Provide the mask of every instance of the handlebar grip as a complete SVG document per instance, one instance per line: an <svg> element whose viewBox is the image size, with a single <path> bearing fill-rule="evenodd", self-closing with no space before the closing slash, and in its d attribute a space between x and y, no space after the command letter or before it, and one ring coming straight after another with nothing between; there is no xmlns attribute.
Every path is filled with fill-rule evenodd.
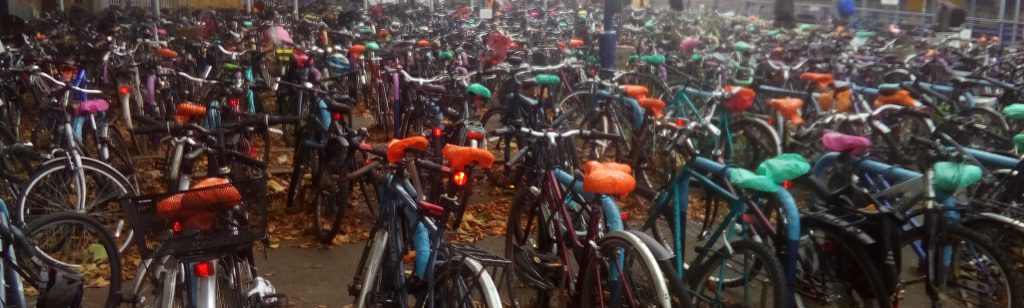
<svg viewBox="0 0 1024 308"><path fill-rule="evenodd" d="M301 119L299 116L270 116L267 120L267 124L269 125L288 124L292 124L299 123Z"/></svg>
<svg viewBox="0 0 1024 308"><path fill-rule="evenodd" d="M511 128L507 127L500 127L491 131L490 135L494 136L510 134L509 133L512 131Z"/></svg>
<svg viewBox="0 0 1024 308"><path fill-rule="evenodd" d="M425 169L446 174L452 174L452 169L446 166L422 159L416 159L415 162L417 166Z"/></svg>
<svg viewBox="0 0 1024 308"><path fill-rule="evenodd" d="M624 140L622 136L615 134L610 134L606 133L587 130L585 130L580 133L581 138L588 139L604 139L620 141Z"/></svg>

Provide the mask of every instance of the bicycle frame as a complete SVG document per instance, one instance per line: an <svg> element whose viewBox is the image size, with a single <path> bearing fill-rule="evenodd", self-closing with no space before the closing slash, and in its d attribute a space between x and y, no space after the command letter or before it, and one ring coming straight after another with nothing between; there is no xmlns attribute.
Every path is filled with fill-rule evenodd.
<svg viewBox="0 0 1024 308"><path fill-rule="evenodd" d="M712 245L720 240L727 248L733 233L733 225L742 221L738 219L742 216L750 216L773 232L771 224L757 206L747 206L747 199L730 191L732 185L721 186L719 182L704 175L711 174L717 177L726 177L730 167L699 156L690 160L673 178L669 189L658 194L655 198L649 216L641 229L648 230L655 226L658 213L671 202L675 210L673 220L677 222L671 226L673 232L676 273L681 278L685 277L685 237L683 233L684 223L686 221L691 181L696 180L697 184L728 203L729 211L718 226L708 238L707 243L694 260L694 264L702 264L713 252ZM781 206L786 220L786 229L785 258L781 261L786 274L787 286L790 291L787 302L793 303L796 286L796 260L800 235L800 213L794 200L787 190L778 186L774 196ZM751 232L755 240L761 236L744 221L745 231Z"/></svg>

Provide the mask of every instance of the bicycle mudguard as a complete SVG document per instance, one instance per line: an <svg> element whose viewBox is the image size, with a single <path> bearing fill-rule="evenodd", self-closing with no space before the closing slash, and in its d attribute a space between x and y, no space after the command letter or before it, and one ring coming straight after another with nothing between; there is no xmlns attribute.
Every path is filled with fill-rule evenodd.
<svg viewBox="0 0 1024 308"><path fill-rule="evenodd" d="M793 153L784 153L780 155L764 161L759 165L756 171L758 174L769 177L777 184L794 179L807 173L810 169L810 165L801 155Z"/></svg>
<svg viewBox="0 0 1024 308"><path fill-rule="evenodd" d="M971 164L943 161L938 162L933 165L935 176L933 180L936 188L946 191L954 191L958 189L967 187L980 181L983 173L980 167Z"/></svg>
<svg viewBox="0 0 1024 308"><path fill-rule="evenodd" d="M651 252L655 259L659 261L668 261L675 257L674 253L673 253L667 248L665 246L649 235L641 231L637 230L624 230L624 232L633 234L643 242L648 248Z"/></svg>

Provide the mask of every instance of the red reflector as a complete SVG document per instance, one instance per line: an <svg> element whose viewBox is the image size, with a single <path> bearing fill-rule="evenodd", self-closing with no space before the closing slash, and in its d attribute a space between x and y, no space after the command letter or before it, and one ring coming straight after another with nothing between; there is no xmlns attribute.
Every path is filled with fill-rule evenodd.
<svg viewBox="0 0 1024 308"><path fill-rule="evenodd" d="M792 186L792 182L788 180L787 181L783 181L781 185L782 185L783 188L789 190Z"/></svg>
<svg viewBox="0 0 1024 308"><path fill-rule="evenodd" d="M768 118L767 120L767 124L772 125L774 125L774 118Z"/></svg>
<svg viewBox="0 0 1024 308"><path fill-rule="evenodd" d="M682 118L676 118L675 121L676 126L678 127L682 127L686 125L686 119Z"/></svg>
<svg viewBox="0 0 1024 308"><path fill-rule="evenodd" d="M470 139L477 140L481 140L485 138L485 134L478 132L473 131L469 131L466 136Z"/></svg>
<svg viewBox="0 0 1024 308"><path fill-rule="evenodd" d="M258 155L256 147L250 146L249 154L250 158L254 158L255 159Z"/></svg>
<svg viewBox="0 0 1024 308"><path fill-rule="evenodd" d="M240 99L238 98L232 98L228 99L228 105L235 107L233 106L238 106L240 102Z"/></svg>
<svg viewBox="0 0 1024 308"><path fill-rule="evenodd" d="M209 262L199 262L194 265L194 273L197 278L204 278L209 277L214 275L214 271L211 263Z"/></svg>
<svg viewBox="0 0 1024 308"><path fill-rule="evenodd" d="M442 129L440 128L433 128L432 133L434 137L441 137L443 133Z"/></svg>
<svg viewBox="0 0 1024 308"><path fill-rule="evenodd" d="M459 171L455 173L454 173L452 177L454 181L457 186L463 186L467 183L468 179L466 173L463 171Z"/></svg>
<svg viewBox="0 0 1024 308"><path fill-rule="evenodd" d="M183 229L183 227L180 221L174 221L172 225L172 231L175 233L180 233Z"/></svg>
<svg viewBox="0 0 1024 308"><path fill-rule="evenodd" d="M131 93L131 88L127 86L120 86L118 90L119 94L124 95Z"/></svg>
<svg viewBox="0 0 1024 308"><path fill-rule="evenodd" d="M335 120L336 121L341 119L341 114L339 113L333 113L332 116L333 120Z"/></svg>
<svg viewBox="0 0 1024 308"><path fill-rule="evenodd" d="M631 218L631 214L628 212L623 212L619 214L621 215L620 216L621 220L626 221L627 221Z"/></svg>

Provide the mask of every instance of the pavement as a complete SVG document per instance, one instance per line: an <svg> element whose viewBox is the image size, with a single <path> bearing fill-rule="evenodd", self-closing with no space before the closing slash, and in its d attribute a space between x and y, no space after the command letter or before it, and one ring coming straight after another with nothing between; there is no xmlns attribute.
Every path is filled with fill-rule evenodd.
<svg viewBox="0 0 1024 308"><path fill-rule="evenodd" d="M290 303L295 307L314 307L318 308L335 307L344 307L352 303L355 297L348 295L348 287L351 282L366 243L338 245L327 248L300 248L300 242L283 242L280 248L271 251L267 260L257 259L260 274L271 280L278 291L287 295ZM504 238L490 237L477 242L476 246L503 256Z"/></svg>

